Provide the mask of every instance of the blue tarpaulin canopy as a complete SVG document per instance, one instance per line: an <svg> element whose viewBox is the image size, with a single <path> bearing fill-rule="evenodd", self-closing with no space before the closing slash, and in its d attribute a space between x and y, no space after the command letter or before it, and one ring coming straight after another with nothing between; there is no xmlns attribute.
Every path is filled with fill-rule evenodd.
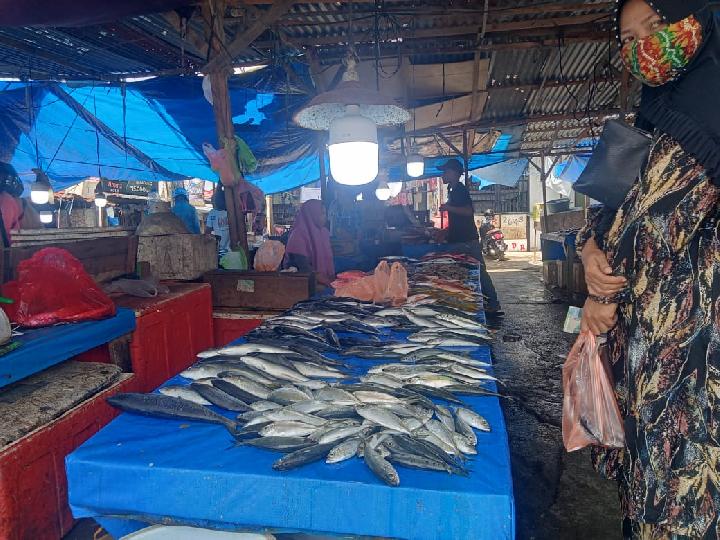
<svg viewBox="0 0 720 540"><path fill-rule="evenodd" d="M100 176L120 180L179 180L187 178L218 179L202 151L202 143L217 143L212 105L203 96L201 77L172 77L127 84L111 84L9 83L0 92L0 159L12 162L25 181L33 181L32 168L39 167L46 171L57 190L77 183L88 177ZM294 112L307 101L307 96L297 93L281 92L277 70L269 68L259 73L230 81L230 95L236 133L249 145L259 162L258 170L246 177L268 193L284 191L318 180L319 174L316 138L290 122Z"/></svg>
<svg viewBox="0 0 720 540"><path fill-rule="evenodd" d="M57 190L91 177L101 176L116 180L178 180L193 178L215 181L218 175L211 169L202 149L203 143L217 144L213 107L204 97L201 77L188 76L153 79L134 83L114 84L8 83L0 87L0 160L12 162L26 183L35 179L31 169L38 167L46 171ZM269 194L285 191L319 180L318 136L291 123L294 113L308 101L309 97L289 85L286 71L280 67L273 66L231 80L228 84L236 134L245 141L258 160L258 170L246 175L247 179ZM471 156L470 170L503 161L512 136L502 135L490 154ZM437 167L445 158L429 159L426 166L429 174L439 174ZM390 169L390 179L404 179L404 166ZM307 78L307 71L298 67L295 71Z"/></svg>

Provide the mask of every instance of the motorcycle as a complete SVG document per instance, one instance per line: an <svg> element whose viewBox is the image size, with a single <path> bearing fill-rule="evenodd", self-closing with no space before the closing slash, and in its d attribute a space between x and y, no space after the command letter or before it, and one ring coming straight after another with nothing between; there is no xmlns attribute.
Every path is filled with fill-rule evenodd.
<svg viewBox="0 0 720 540"><path fill-rule="evenodd" d="M492 223L492 216L486 216L486 221L481 226L479 230L484 256L491 259L501 261L506 260L505 254L507 250L507 246L504 240L504 233Z"/></svg>

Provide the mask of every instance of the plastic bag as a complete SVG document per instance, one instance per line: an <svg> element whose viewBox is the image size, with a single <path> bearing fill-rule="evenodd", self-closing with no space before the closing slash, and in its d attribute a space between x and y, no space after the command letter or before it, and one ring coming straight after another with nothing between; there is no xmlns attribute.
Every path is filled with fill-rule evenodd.
<svg viewBox="0 0 720 540"><path fill-rule="evenodd" d="M368 302L373 300L375 293L375 276L371 275L360 279L355 280L339 287L335 291L335 296L340 297L353 298L362 301Z"/></svg>
<svg viewBox="0 0 720 540"><path fill-rule="evenodd" d="M409 287L408 283L407 272L404 266L398 262L395 262L391 268L389 280L386 292L386 297L390 302L394 306L405 304L407 300L408 296Z"/></svg>
<svg viewBox="0 0 720 540"><path fill-rule="evenodd" d="M221 257L220 262L220 267L229 270L247 270L249 265L245 252L242 249L237 251L230 251Z"/></svg>
<svg viewBox="0 0 720 540"><path fill-rule="evenodd" d="M387 262L383 260L377 266L374 272L374 290L373 301L379 304L384 303L387 299L386 294L390 276L390 268Z"/></svg>
<svg viewBox="0 0 720 540"><path fill-rule="evenodd" d="M234 161L234 148L229 155L225 148L215 149L210 143L203 143L203 150L210 163L212 170L216 172L220 177L221 183L226 186L230 186L234 185L239 177L239 171L237 171L237 165Z"/></svg>
<svg viewBox="0 0 720 540"><path fill-rule="evenodd" d="M149 298L156 297L160 294L167 294L170 290L165 286L149 280L137 279L118 279L104 286L103 289L106 293L123 293L131 296Z"/></svg>
<svg viewBox="0 0 720 540"><path fill-rule="evenodd" d="M259 247L255 255L254 262L255 271L266 272L273 272L277 270L282 262L285 254L285 246L281 242L274 240L268 240Z"/></svg>
<svg viewBox="0 0 720 540"><path fill-rule="evenodd" d="M399 263L394 263L392 268L388 266L387 261L381 261L372 275L352 278L356 276L362 276L362 273L348 272L340 275L349 278L345 280L337 280L332 284L335 289L335 297L348 297L363 301L372 301L376 303L391 303L395 305L404 304L407 299L408 289L407 274L405 268Z"/></svg>
<svg viewBox="0 0 720 540"><path fill-rule="evenodd" d="M564 394L562 424L563 439L566 450L571 452L592 444L612 448L623 448L625 439L623 420L617 403L608 371L602 359L597 341L591 332L584 331L578 338L568 356L562 370Z"/></svg>
<svg viewBox="0 0 720 540"><path fill-rule="evenodd" d="M37 252L29 259L23 260L18 264L17 273L18 279L3 285L2 294L15 302L4 307L12 321L26 327L39 327L65 322L75 322L105 318L115 315L115 305L86 272L81 262L65 250L57 248L46 248Z"/></svg>

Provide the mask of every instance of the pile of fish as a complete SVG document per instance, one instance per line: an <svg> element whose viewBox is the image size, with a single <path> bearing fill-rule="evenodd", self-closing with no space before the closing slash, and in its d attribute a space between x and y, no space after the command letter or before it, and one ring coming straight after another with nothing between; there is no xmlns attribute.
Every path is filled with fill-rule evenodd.
<svg viewBox="0 0 720 540"><path fill-rule="evenodd" d="M124 394L108 399L111 404L125 411L159 417L210 422L225 426L239 445L251 446L285 454L272 465L275 470L287 470L321 460L332 464L360 456L369 469L386 484L396 487L401 482L395 466L467 475L466 457L477 452L478 432L491 431L486 420L463 405L461 395L498 396L485 385L496 379L487 372L488 365L467 354L492 338L490 332L476 320L475 314L451 306L456 303L418 295L402 308L387 308L343 298L323 298L301 303L281 316L271 319L247 336L247 342L201 353L200 361L180 375L191 383L165 386L156 394ZM392 340L390 330L408 332L407 340ZM236 414L234 420L211 409L211 405Z"/></svg>

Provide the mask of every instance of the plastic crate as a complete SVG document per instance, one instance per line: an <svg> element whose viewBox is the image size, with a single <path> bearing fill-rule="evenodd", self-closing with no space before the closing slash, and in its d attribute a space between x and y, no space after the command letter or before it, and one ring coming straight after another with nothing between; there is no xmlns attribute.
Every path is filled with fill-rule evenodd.
<svg viewBox="0 0 720 540"><path fill-rule="evenodd" d="M140 391L150 391L184 370L194 362L198 353L213 346L212 300L210 286L206 284L188 283L169 283L170 294L151 299L127 297L123 296L115 299L117 304L134 310L136 315L136 329L133 333L130 348L132 367Z"/></svg>
<svg viewBox="0 0 720 540"><path fill-rule="evenodd" d="M73 524L73 519L68 503L67 484L64 461L66 456L97 432L120 412L106 403L107 398L118 393L137 391L134 378L128 374L124 379L70 410L52 422L32 432L6 447L0 453L0 537L4 540L57 540L69 532Z"/></svg>
<svg viewBox="0 0 720 540"><path fill-rule="evenodd" d="M221 312L215 311L213 314L213 323L214 347L222 347L239 338L244 336L262 324L265 317L261 315L254 315L240 316L231 312Z"/></svg>

